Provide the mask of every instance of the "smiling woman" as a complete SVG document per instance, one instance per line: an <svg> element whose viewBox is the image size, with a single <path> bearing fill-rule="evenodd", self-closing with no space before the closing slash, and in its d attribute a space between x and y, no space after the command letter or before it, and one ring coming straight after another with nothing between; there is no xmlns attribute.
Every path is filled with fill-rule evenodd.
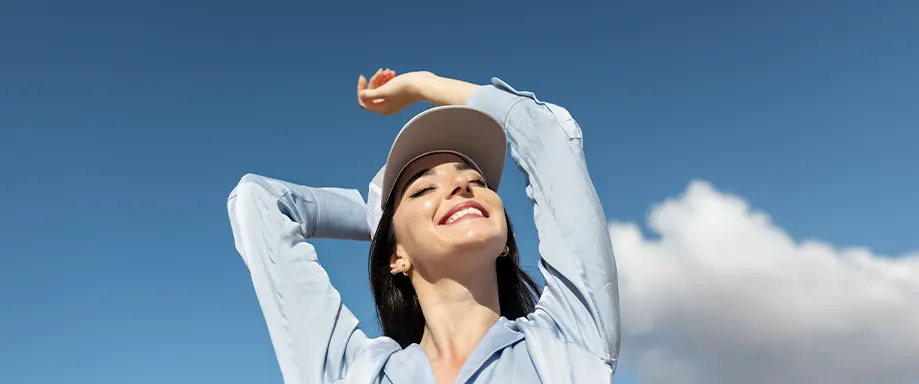
<svg viewBox="0 0 919 384"><path fill-rule="evenodd" d="M399 343L404 348L423 341L426 323L423 308L417 297L448 281L465 281L463 292L467 290L476 303L472 308L444 308L455 310L476 310L483 303L488 312L509 319L524 317L534 309L537 284L520 268L517 247L511 232L511 225L498 195L488 188L479 171L465 159L451 153L433 153L414 160L402 173L402 181L397 182L396 195L403 199L389 201L383 212L370 252L370 277L379 319L384 333ZM412 269L418 272L415 281L406 278ZM405 234L397 239L396 233ZM441 276L448 270L450 275Z"/></svg>
<svg viewBox="0 0 919 384"><path fill-rule="evenodd" d="M616 268L603 210L592 185L582 153L580 128L564 108L538 100L532 93L519 92L497 79L484 87L419 71L399 76L389 69L378 71L368 82L362 75L358 82L358 103L364 109L387 116L421 100L437 105L411 119L396 137L384 167L373 181L367 211L357 190L312 188L254 175L246 175L230 195L228 207L237 249L248 265L286 383L594 383L611 382L619 352L619 312ZM368 267L383 336L372 339L364 335L322 268L308 238L365 239L370 235L372 241ZM520 267L512 228L497 191L509 142L514 161L528 176L527 194L534 206L541 255L540 270L547 282L543 293Z"/></svg>

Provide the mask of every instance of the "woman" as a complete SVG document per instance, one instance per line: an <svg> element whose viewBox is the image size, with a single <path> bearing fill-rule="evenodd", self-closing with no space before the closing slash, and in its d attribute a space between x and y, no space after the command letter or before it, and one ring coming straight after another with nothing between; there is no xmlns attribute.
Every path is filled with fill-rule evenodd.
<svg viewBox="0 0 919 384"><path fill-rule="evenodd" d="M419 71L397 76L388 69L379 71L367 82L362 75L358 82L358 98L361 108L385 115L397 113L415 102L426 101L437 106L414 117L398 134L385 165L374 181L367 213L357 190L312 188L254 175L245 175L229 197L228 205L236 247L249 268L286 383L611 383L619 351L619 325L617 275L605 217L587 170L581 146L581 129L564 108L538 100L532 93L517 91L497 78L492 85L480 86ZM372 239L368 272L384 337L367 338L330 283L308 238L367 239L369 231ZM537 303L533 281L519 268L517 249L498 189L508 142L515 162L528 177L527 194L533 204L542 258L539 267L547 283Z"/></svg>

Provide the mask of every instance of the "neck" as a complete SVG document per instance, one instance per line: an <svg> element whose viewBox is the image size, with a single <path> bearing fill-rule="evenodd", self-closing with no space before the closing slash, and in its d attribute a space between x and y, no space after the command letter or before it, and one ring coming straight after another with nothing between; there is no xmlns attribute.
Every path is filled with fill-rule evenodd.
<svg viewBox="0 0 919 384"><path fill-rule="evenodd" d="M425 351L432 363L454 363L460 367L481 339L500 317L500 313L496 275L494 268L487 271L480 271L465 278L440 278L435 281L426 281L422 276L416 276L413 282L425 320L425 327L420 346Z"/></svg>

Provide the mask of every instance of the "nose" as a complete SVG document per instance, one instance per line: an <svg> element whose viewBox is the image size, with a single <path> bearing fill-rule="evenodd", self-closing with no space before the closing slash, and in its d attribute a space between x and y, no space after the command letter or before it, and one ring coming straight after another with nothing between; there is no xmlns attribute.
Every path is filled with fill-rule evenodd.
<svg viewBox="0 0 919 384"><path fill-rule="evenodd" d="M468 197L472 197L472 186L470 180L464 175L458 172L452 176L451 187L450 192L447 196L448 199L459 196Z"/></svg>

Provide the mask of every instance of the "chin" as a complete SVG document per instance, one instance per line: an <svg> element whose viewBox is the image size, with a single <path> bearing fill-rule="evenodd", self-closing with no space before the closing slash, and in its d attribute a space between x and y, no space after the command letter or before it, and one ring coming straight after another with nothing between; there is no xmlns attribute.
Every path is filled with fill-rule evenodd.
<svg viewBox="0 0 919 384"><path fill-rule="evenodd" d="M507 237L506 233L492 228L468 228L456 234L451 234L445 241L454 252L466 253L471 251L476 252L487 250L497 256L503 249L506 243Z"/></svg>

